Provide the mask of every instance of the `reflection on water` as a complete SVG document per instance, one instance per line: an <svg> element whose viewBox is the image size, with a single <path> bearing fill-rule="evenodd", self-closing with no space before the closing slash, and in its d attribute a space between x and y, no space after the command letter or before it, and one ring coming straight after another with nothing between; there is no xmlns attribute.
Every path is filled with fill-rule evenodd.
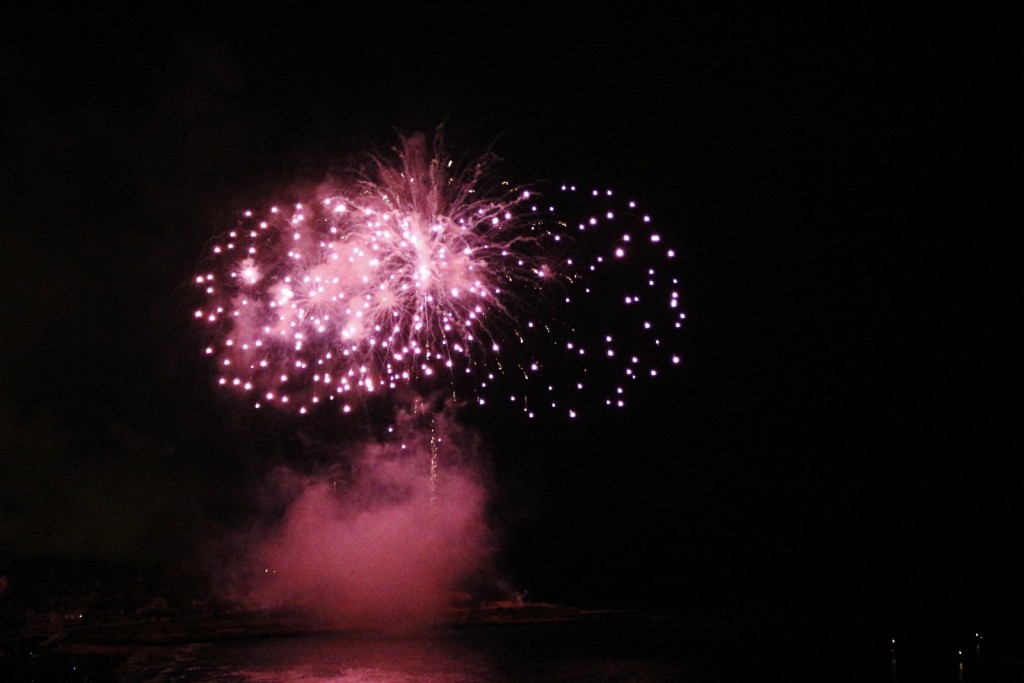
<svg viewBox="0 0 1024 683"><path fill-rule="evenodd" d="M454 683L484 681L499 683L547 683L576 681L650 683L719 683L773 680L813 680L834 683L955 683L1024 682L1024 653L1005 638L956 646L955 640L916 637L872 639L870 634L835 639L823 628L823 638L810 633L797 637L783 628L760 630L764 638L736 637L734 632L717 632L709 626L640 617L551 623L492 624L449 628L426 635L405 637L344 633L224 640L210 643L135 649L117 670L117 680L133 683L191 682L236 683L303 681L316 683L405 682Z"/></svg>
<svg viewBox="0 0 1024 683"><path fill-rule="evenodd" d="M457 683L475 681L515 682L520 681L629 681L654 683L692 680L682 666L678 643L668 625L627 623L577 624L542 624L450 630L425 636L398 638L337 634L227 642L142 650L131 657L121 669L123 681L270 682L291 681L362 683L407 682Z"/></svg>

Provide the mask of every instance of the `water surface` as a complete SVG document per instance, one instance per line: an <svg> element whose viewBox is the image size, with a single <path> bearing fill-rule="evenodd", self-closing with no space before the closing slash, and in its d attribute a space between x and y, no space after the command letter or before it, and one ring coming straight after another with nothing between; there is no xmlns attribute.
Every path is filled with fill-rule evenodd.
<svg viewBox="0 0 1024 683"><path fill-rule="evenodd" d="M459 683L473 681L515 682L576 681L628 681L657 683L672 681L696 681L683 660L684 644L672 622L627 620L619 622L534 624L455 628L416 636L393 637L362 634L321 634L138 649L120 668L121 679L128 682L191 681L273 683L291 681L363 683L368 682L408 682Z"/></svg>

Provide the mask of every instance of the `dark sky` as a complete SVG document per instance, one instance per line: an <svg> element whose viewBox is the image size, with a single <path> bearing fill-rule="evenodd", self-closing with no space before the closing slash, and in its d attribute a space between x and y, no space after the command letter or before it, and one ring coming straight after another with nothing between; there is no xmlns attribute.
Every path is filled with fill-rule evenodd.
<svg viewBox="0 0 1024 683"><path fill-rule="evenodd" d="M294 447L297 429L285 418L254 417L216 396L189 313L196 305L188 282L207 240L246 206L297 180L318 181L339 159L392 142L394 129L428 129L443 120L454 144L496 145L511 176L572 179L626 188L642 199L681 248L687 328L682 369L609 420L533 429L513 416L483 416L480 431L493 450L510 576L541 598L586 604L656 604L738 612L756 604L796 619L856 609L889 621L935 614L967 629L1016 614L1024 599L1018 553L1024 522L1020 468L1019 279L1009 220L998 202L1005 167L1020 172L1019 134L996 132L1018 88L1008 55L1011 35L997 17L925 17L898 11L861 16L703 13L669 17L636 9L334 12L293 16L284 11L203 17L164 9L43 14L6 29L0 52L3 99L0 147L0 468L0 555L41 552L161 557L210 525L231 525L245 519L244 491Z"/></svg>

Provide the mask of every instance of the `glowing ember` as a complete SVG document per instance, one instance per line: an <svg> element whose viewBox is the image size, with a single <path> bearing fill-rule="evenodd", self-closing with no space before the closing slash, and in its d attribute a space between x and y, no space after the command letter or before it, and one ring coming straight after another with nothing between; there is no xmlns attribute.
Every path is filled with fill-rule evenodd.
<svg viewBox="0 0 1024 683"><path fill-rule="evenodd" d="M571 185L543 193L493 181L489 155L464 169L454 168L437 143L431 153L424 135L405 137L395 162L376 158L371 176L344 188L330 188L304 201L244 213L237 227L212 244L209 266L193 279L208 301L194 316L209 326L215 339L204 350L217 359L219 385L250 395L254 406L271 405L305 414L320 404L335 403L343 413L367 395L412 388L418 393L448 386L456 396L485 404L496 384L514 391L504 395L532 417L544 406L574 418L586 401L624 406L622 383L652 376L679 361L673 345L685 315L679 312L678 280L669 273L675 253L661 245L663 236L653 231L650 218L610 191L579 192Z"/></svg>

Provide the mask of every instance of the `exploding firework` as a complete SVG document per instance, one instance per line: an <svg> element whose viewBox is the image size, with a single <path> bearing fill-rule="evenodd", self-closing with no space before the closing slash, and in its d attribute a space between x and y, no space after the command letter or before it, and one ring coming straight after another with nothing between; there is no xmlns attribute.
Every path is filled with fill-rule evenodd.
<svg viewBox="0 0 1024 683"><path fill-rule="evenodd" d="M505 401L517 405L531 417L548 407L574 418L586 404L624 405L627 385L679 362L673 346L683 320L673 262L676 255L633 203L608 190L583 190L571 185L529 188L496 180L490 154L468 165L456 165L445 155L438 136L431 147L424 135L404 137L394 159L375 158L367 175L344 186L323 186L304 200L273 205L261 212L245 211L236 227L210 245L209 264L194 278L208 300L194 315L211 329L211 341L204 351L217 360L219 384L242 393L258 408L271 405L305 414L328 403L345 412L372 395L425 395L443 389L460 401Z"/></svg>

